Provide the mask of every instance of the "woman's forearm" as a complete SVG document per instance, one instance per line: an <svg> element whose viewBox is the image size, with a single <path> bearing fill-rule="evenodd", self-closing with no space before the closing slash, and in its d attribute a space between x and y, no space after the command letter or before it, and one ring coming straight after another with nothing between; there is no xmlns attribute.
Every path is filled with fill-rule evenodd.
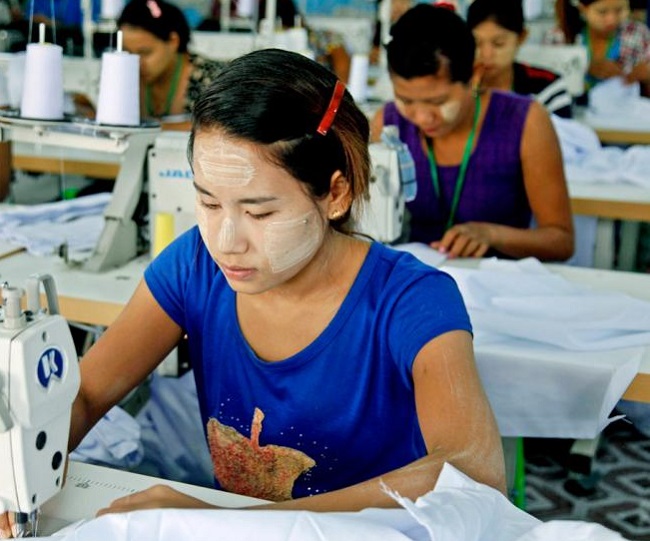
<svg viewBox="0 0 650 541"><path fill-rule="evenodd" d="M529 257L535 257L543 261L563 261L571 257L574 251L574 239L573 232L557 226L551 226L523 229L493 224L493 241L491 247L505 255L518 259Z"/></svg>

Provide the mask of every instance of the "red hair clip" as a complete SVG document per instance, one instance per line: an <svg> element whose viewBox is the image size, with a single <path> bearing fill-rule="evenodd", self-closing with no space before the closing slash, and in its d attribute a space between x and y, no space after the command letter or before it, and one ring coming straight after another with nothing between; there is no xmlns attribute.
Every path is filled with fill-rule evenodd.
<svg viewBox="0 0 650 541"><path fill-rule="evenodd" d="M325 136L333 123L345 91L345 85L339 80L337 80L330 102L317 129L318 134Z"/></svg>
<svg viewBox="0 0 650 541"><path fill-rule="evenodd" d="M453 12L457 12L457 5L452 2L448 2L443 0L439 0L432 3L435 7L439 7Z"/></svg>
<svg viewBox="0 0 650 541"><path fill-rule="evenodd" d="M162 16L162 12L160 7L156 1L154 0L147 0L146 4L151 14L152 18L157 19L161 17Z"/></svg>

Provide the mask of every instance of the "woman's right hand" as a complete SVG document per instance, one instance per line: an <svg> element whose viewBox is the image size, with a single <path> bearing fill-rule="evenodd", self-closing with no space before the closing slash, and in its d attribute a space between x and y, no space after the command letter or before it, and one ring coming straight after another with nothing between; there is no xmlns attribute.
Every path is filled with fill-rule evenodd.
<svg viewBox="0 0 650 541"><path fill-rule="evenodd" d="M0 538L4 539L13 537L12 527L12 521L10 520L10 516L13 513L7 512L0 514Z"/></svg>

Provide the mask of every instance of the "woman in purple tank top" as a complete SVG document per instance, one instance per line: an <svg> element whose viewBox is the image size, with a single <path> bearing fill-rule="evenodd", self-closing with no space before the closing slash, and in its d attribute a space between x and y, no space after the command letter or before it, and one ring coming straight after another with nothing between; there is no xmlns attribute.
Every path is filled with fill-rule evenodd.
<svg viewBox="0 0 650 541"><path fill-rule="evenodd" d="M407 205L410 215L410 241L426 243L452 257L480 257L491 255L512 258L535 257L547 261L568 259L573 253L573 233L570 206L559 145L551 122L544 108L527 97L496 91L475 92L472 87L475 42L471 32L461 18L449 10L420 3L401 17L391 30L392 39L387 46L388 64L396 101L387 104L373 119L372 140L379 140L383 125L395 125L414 158L417 181L417 197Z"/></svg>

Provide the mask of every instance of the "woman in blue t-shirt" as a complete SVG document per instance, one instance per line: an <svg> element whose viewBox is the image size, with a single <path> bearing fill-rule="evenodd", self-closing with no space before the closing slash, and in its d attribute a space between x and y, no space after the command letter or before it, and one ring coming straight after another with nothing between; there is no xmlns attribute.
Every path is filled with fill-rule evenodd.
<svg viewBox="0 0 650 541"><path fill-rule="evenodd" d="M325 68L299 54L272 49L253 52L230 63L196 102L189 151L195 177L197 226L174 241L150 266L125 311L81 361L82 384L73 410L70 448L74 448L100 417L145 379L185 334L196 380L203 425L218 488L270 500L269 509L348 510L397 505L382 489L381 482L412 499L432 489L443 463L447 461L477 480L504 491L504 463L498 431L474 364L469 317L455 283L448 275L419 262L412 256L351 235L347 226L353 205L365 197L369 182L368 122L342 84ZM207 507L204 503L167 488L160 487L115 502L105 512L118 512L147 507Z"/></svg>

